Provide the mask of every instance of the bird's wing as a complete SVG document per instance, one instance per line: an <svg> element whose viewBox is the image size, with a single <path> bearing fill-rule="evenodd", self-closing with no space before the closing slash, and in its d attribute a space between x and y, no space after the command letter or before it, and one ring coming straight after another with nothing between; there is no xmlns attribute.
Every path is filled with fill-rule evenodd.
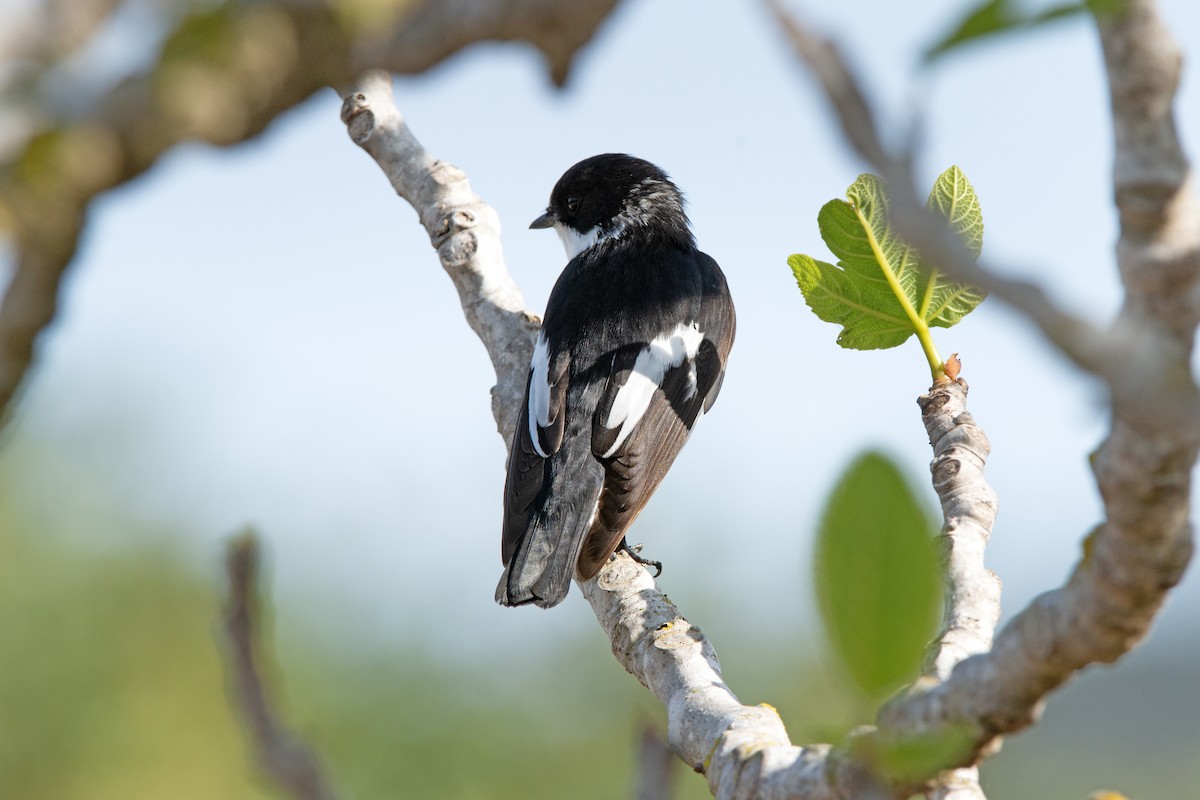
<svg viewBox="0 0 1200 800"><path fill-rule="evenodd" d="M715 402L723 382L725 366L736 335L736 315L725 278L715 261L705 253L698 252L703 268L703 292L700 311L700 329L705 333L705 340L711 347L702 344L697 360L697 373L699 385L711 387L704 394L703 412L707 413Z"/></svg>
<svg viewBox="0 0 1200 800"><path fill-rule="evenodd" d="M540 336L532 360L522 409L511 447L504 496L504 520L502 540L502 563L508 564L526 532L530 516L545 481L545 460L558 451L562 444L566 414L566 400L570 355L568 350L555 350Z"/></svg>
<svg viewBox="0 0 1200 800"><path fill-rule="evenodd" d="M625 532L645 506L686 441L699 415L710 408L721 386L726 358L732 345L735 326L734 312L723 277L710 258L700 254L707 261L697 317L657 336L648 345L623 348L615 354L606 392L602 395L593 420L592 450L605 466L606 474L596 517L578 558L578 573L584 580L595 574L619 544Z"/></svg>

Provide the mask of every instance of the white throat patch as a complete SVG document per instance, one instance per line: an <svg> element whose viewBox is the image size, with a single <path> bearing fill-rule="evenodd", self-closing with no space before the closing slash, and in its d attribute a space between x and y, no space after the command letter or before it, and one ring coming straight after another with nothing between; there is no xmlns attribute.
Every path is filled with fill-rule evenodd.
<svg viewBox="0 0 1200 800"><path fill-rule="evenodd" d="M601 242L619 237L624 231L624 225L619 225L610 232L602 232L599 226L594 227L586 232L580 233L560 222L555 222L553 226L563 244L568 260L574 259L578 255Z"/></svg>

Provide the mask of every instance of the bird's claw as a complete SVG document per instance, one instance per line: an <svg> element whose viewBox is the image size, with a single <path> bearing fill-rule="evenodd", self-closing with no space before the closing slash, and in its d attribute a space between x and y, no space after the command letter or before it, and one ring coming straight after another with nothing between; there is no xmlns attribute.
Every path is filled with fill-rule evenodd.
<svg viewBox="0 0 1200 800"><path fill-rule="evenodd" d="M640 565L647 568L654 567L654 573L652 577L656 579L661 576L663 568L662 562L643 558L639 555L644 545L640 543L632 546L623 540L618 550L625 552L630 558Z"/></svg>

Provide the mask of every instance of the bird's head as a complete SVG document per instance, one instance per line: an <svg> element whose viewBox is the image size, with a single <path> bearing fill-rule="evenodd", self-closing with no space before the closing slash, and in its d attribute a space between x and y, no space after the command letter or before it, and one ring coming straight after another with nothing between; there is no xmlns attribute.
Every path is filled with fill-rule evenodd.
<svg viewBox="0 0 1200 800"><path fill-rule="evenodd" d="M569 259L603 242L662 240L689 247L693 242L682 194L665 172L650 162L624 154L601 154L581 161L567 170L555 185L546 212L532 222L530 228L555 228L563 242Z"/></svg>

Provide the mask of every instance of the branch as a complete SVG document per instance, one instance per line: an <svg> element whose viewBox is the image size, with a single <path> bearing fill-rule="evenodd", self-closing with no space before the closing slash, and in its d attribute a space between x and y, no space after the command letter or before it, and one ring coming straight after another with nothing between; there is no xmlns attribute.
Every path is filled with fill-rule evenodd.
<svg viewBox="0 0 1200 800"><path fill-rule="evenodd" d="M967 384L961 379L955 383L939 385L918 400L934 454L931 470L933 485L941 503L945 522L939 538L943 553L945 589L945 610L942 629L927 655L926 674L943 681L958 662L971 655L988 651L1000 614L1000 582L996 575L984 566L984 554L998 508L997 496L984 477L982 471L991 448L987 438L966 409Z"/></svg>
<svg viewBox="0 0 1200 800"><path fill-rule="evenodd" d="M675 754L694 770L705 775L716 798L770 798L801 797L810 800L841 800L891 797L852 759L832 755L828 744L802 748L792 745L777 711L769 705L744 706L723 679L715 651L700 629L689 623L659 588L646 570L623 553L619 553L593 578L579 585L612 645L613 653L622 666L657 697L667 710L668 743Z"/></svg>
<svg viewBox="0 0 1200 800"><path fill-rule="evenodd" d="M540 320L525 309L524 300L504 265L498 216L472 190L462 170L429 154L412 133L394 101L389 74L372 71L363 76L344 100L341 114L352 139L376 160L398 194L416 210L444 267L455 284L468 322L487 348L498 380L492 394L492 410L504 441L511 441Z"/></svg>
<svg viewBox="0 0 1200 800"><path fill-rule="evenodd" d="M257 579L260 561L259 545L253 533L248 531L229 542L226 565L229 582L229 596L225 612L224 631L228 655L227 671L231 682L236 708L240 711L257 754L260 769L296 800L334 800L335 794L324 775L317 758L308 745L287 729L268 695L261 672L261 656L259 642L259 619Z"/></svg>
<svg viewBox="0 0 1200 800"><path fill-rule="evenodd" d="M659 589L647 571L620 554L581 588L611 643L617 660L658 698L668 711L668 745L683 761L706 776L717 798L800 797L822 800L900 797L912 787L890 787L878 778L869 757L872 736L869 731L836 750L826 745L799 747L792 745L776 712L768 706L744 706L724 682L714 650L699 629L689 623ZM470 189L462 172L431 156L415 138L395 105L388 76L376 73L363 76L345 100L342 113L352 139L375 159L398 193L413 206L458 289L467 320L487 348L497 373L498 385L493 391L493 408L502 436L510 437L521 400L536 324L504 266L494 214ZM982 545L992 520L966 508L953 496L968 485L974 488L961 498L994 497L980 475L988 444L965 410L965 388L953 383L924 406L948 517L946 537L953 602L936 664L947 665L985 645L998 612L995 596L978 596L966 585L982 567Z"/></svg>
<svg viewBox="0 0 1200 800"><path fill-rule="evenodd" d="M957 663L970 655L989 651L1001 611L1000 600L1001 585L997 576L985 567L984 554L998 508L998 498L982 474L990 448L989 442L966 409L967 384L961 379L953 383L939 384L918 400L935 459L931 463L932 482L940 501L945 522L939 538L943 553L944 597L945 606L941 631L927 652L925 674L936 680L945 680ZM931 800L984 800L976 765L951 770L939 775L929 795Z"/></svg>
<svg viewBox="0 0 1200 800"><path fill-rule="evenodd" d="M354 66L361 71L374 67L404 74L416 74L449 57L459 50L481 40L524 41L533 45L543 54L552 81L559 87L565 85L576 54L592 39L599 27L615 8L618 0L573 0L569 5L557 0L440 0L415 4L414 12L406 16L403 24L363 41L356 50Z"/></svg>
<svg viewBox="0 0 1200 800"><path fill-rule="evenodd" d="M643 727L638 747L637 760L637 789L635 794L636 800L669 800L673 795L675 768L678 762L667 744L659 733L657 726L652 723L646 723Z"/></svg>
<svg viewBox="0 0 1200 800"><path fill-rule="evenodd" d="M898 798L919 790L940 798L982 798L974 765L996 747L999 737L1033 722L1047 693L1088 662L1114 660L1144 634L1168 589L1177 582L1190 554L1190 529L1186 523L1190 467L1195 458L1200 417L1194 388L1179 348L1163 347L1151 317L1144 328L1102 330L1062 313L1039 288L971 268L968 276L955 274L1012 302L1070 357L1110 381L1118 410L1165 404L1173 414L1156 422L1116 420L1113 435L1097 460L1097 472L1109 513L1067 587L1042 596L1005 628L989 650L989 642L998 612L998 581L983 567L982 554L995 512L995 497L981 477L988 444L965 410L965 385L942 386L921 402L935 452L934 477L945 515L948 603L944 629L930 654L928 676L882 709L878 729L859 730L838 748L792 746L774 709L743 706L723 680L713 647L660 591L647 573L622 554L581 586L622 665L658 697L668 711L668 744L681 759L705 775L717 797ZM920 213L903 214L904 205L917 207L907 157L891 158L876 136L871 110L836 49L785 19L802 56L811 59L856 145L901 189L901 214L923 248L947 247L948 261L932 248L938 266L953 274L959 244ZM346 102L352 135L378 160L401 195L410 200L430 229L421 187L439 165L411 142L383 80L367 78ZM488 257L466 269L485 277L468 281L454 277L470 322L492 354L499 382L493 407L505 435L505 406L518 398L504 390L508 363L496 356L514 341L529 342L531 328L522 326L519 295L502 293L506 306L481 287L509 280L498 258ZM964 737L963 748L902 779L880 779L888 752L951 735ZM406 150L427 167L406 173L388 165L407 162ZM1141 403L1128 388L1134 377L1149 379ZM478 306L500 322L485 325L471 316ZM1184 434L1145 437L1175 427L1184 420ZM356 114L369 109L376 112L356 131ZM475 208L479 199L465 191L463 203ZM453 206L438 206L442 218L455 214ZM928 784L925 780L944 768L955 768ZM525 377L526 363L516 358L519 379ZM374 150L366 144L382 124ZM1114 514L1130 501L1129 514Z"/></svg>
<svg viewBox="0 0 1200 800"><path fill-rule="evenodd" d="M1114 661L1144 637L1168 590L1177 583L1191 555L1190 472L1200 445L1200 400L1187 362L1198 316L1195 285L1200 273L1200 237L1192 177L1175 135L1171 105L1178 78L1178 51L1159 19L1152 0L1131 0L1120 13L1099 20L1112 91L1117 146L1116 195L1122 218L1122 236L1117 250L1128 299L1120 319L1109 329L1097 329L1056 309L1040 289L970 266L945 225L924 212L913 187L908 156L892 156L881 143L874 116L845 60L834 47L775 9L798 54L816 74L851 143L890 183L896 225L902 235L957 278L992 291L1024 314L1068 357L1106 381L1113 395L1113 430L1093 461L1107 519L1088 537L1082 558L1066 586L1040 596L1002 631L991 650L962 660L942 683L928 681L884 708L879 719L883 736L956 728L972 731L976 750L968 764L985 754L998 736L1021 729L1037 719L1045 695L1089 663Z"/></svg>
<svg viewBox="0 0 1200 800"><path fill-rule="evenodd" d="M722 679L714 650L698 629L686 621L642 567L620 553L592 579L580 585L623 666L659 698L668 710L668 745L684 762L706 775L715 794L721 798L789 796L799 788L807 798L827 799L876 796L871 780L849 761L827 760L828 746L801 748L791 745L778 714L770 706L743 706ZM342 106L351 137L377 161L395 188L417 211L458 290L467 319L488 350L497 371L498 386L493 390L493 408L502 436L511 437L522 396L537 319L523 309L520 295L504 267L493 212L471 191L462 172L430 156L411 133L395 105L387 76L373 74L364 76ZM468 254L466 258L446 258L447 250Z"/></svg>

